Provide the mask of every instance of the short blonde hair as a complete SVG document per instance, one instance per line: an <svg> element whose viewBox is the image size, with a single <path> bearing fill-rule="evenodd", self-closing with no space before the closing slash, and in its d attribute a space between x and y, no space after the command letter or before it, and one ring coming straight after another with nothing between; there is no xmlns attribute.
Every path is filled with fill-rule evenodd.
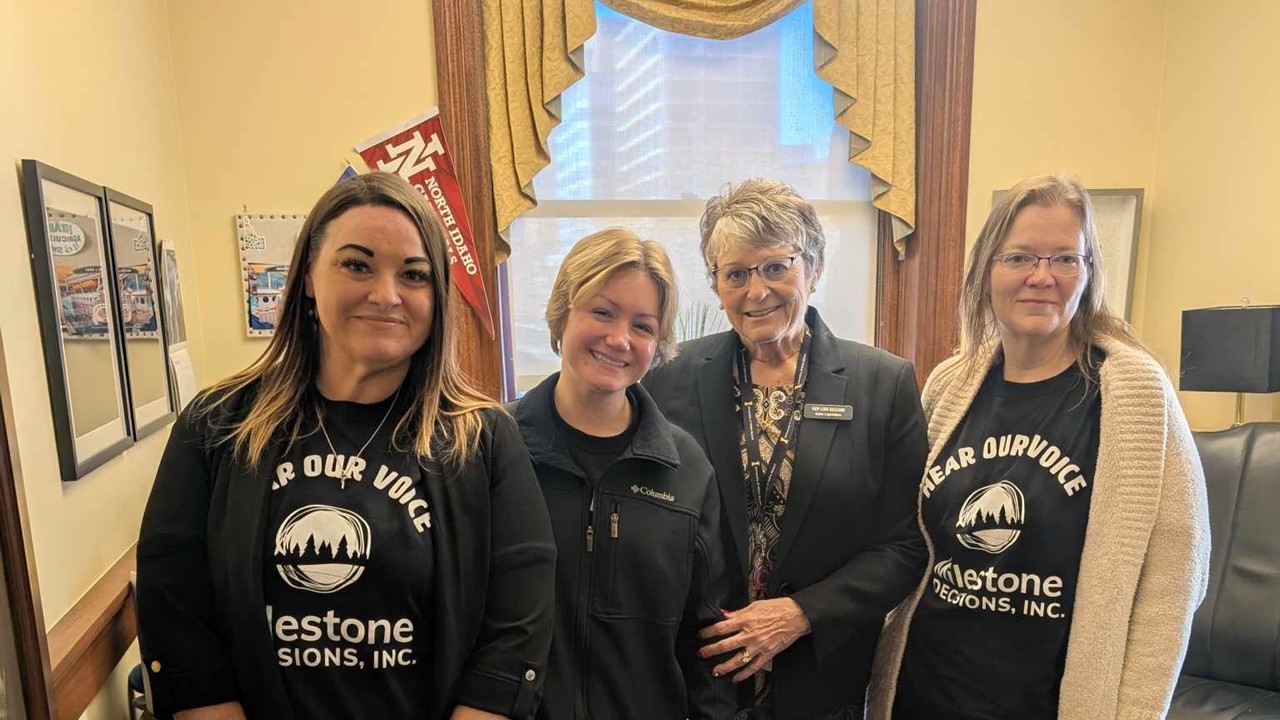
<svg viewBox="0 0 1280 720"><path fill-rule="evenodd" d="M710 283L715 288L714 271L718 257L731 250L796 246L805 262L806 280L812 284L822 272L824 265L825 237L815 209L787 183L757 177L748 179L737 185L728 185L722 195L713 197L708 201L700 222L701 250Z"/></svg>
<svg viewBox="0 0 1280 720"><path fill-rule="evenodd" d="M657 342L654 365L673 360L676 354L674 323L678 308L678 294L673 267L665 249L659 242L642 240L628 228L615 227L594 233L579 240L564 258L547 302L546 317L551 336L551 347L558 356L561 351L561 342L569 313L580 300L595 293L617 273L629 270L640 270L653 280L658 290L659 304Z"/></svg>

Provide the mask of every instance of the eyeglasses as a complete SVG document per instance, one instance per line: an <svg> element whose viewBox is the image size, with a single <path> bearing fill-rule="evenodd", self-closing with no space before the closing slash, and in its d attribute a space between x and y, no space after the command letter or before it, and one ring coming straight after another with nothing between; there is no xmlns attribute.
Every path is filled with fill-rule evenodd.
<svg viewBox="0 0 1280 720"><path fill-rule="evenodd" d="M1070 253L1055 254L1048 256L1040 256L1026 252L1010 252L994 256L993 261L1001 266L1010 273L1021 276L1028 276L1034 273L1042 260L1047 261L1050 273L1057 277L1075 277L1081 274L1084 267L1090 263L1090 258L1086 255Z"/></svg>
<svg viewBox="0 0 1280 720"><path fill-rule="evenodd" d="M778 283L786 279L802 255L795 255L768 259L754 266L745 266L733 265L713 268L712 272L718 286L730 289L739 289L746 286L752 273L757 273L766 283Z"/></svg>

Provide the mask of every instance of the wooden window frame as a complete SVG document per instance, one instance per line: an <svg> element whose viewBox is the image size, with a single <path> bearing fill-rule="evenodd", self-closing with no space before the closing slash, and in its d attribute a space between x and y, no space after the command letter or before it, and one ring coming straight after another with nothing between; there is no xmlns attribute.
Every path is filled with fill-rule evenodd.
<svg viewBox="0 0 1280 720"><path fill-rule="evenodd" d="M483 17L479 0L432 0L439 109L473 233L476 254L490 308L494 311L495 331L502 313L499 305L494 251L497 232L487 129L488 115L485 94L485 66L483 42ZM458 332L456 352L464 368L480 390L491 397L505 401L502 362L501 335L489 338L455 287L451 301Z"/></svg>
<svg viewBox="0 0 1280 720"><path fill-rule="evenodd" d="M939 362L953 354L958 344L958 303L963 276L972 96L972 73L977 0L916 0L917 131L917 222L914 234L908 239L906 257L900 259L892 241L889 220L882 214L879 225L876 318L876 345L914 362L920 385Z"/></svg>
<svg viewBox="0 0 1280 720"><path fill-rule="evenodd" d="M0 563L3 569L9 625L12 632L18 668L17 676L3 678L9 691L20 693L19 705L29 720L51 720L54 711L49 655L34 565L34 558L30 550L29 533L24 520L25 496L22 485L13 468L7 413L0 412Z"/></svg>
<svg viewBox="0 0 1280 720"><path fill-rule="evenodd" d="M28 720L49 720L79 717L103 687L137 636L136 615L130 577L136 566L134 546L127 551L46 634L35 565L24 516L26 504L22 484L14 469L6 416L0 412L0 551L5 589L4 603L13 637L17 673L3 679L11 695L5 700L5 708Z"/></svg>
<svg viewBox="0 0 1280 720"><path fill-rule="evenodd" d="M958 336L955 310L962 280L972 89L973 51L977 0L917 0L917 229L908 242L906 257L899 260L889 232L889 222L882 214L878 228L878 271L876 309L876 345L915 362L920 383L935 365L954 351ZM491 306L498 309L493 250L497 235L488 147L484 63L482 10L476 0L435 0L432 4L440 113L449 140L472 225ZM487 339L467 309L458 334L459 356L470 375L486 394L505 400L500 339Z"/></svg>

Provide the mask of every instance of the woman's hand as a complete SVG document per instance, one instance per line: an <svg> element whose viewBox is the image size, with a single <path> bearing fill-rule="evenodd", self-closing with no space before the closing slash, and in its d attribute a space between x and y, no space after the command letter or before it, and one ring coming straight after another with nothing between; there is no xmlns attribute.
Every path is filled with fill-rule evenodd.
<svg viewBox="0 0 1280 720"><path fill-rule="evenodd" d="M464 706L456 706L451 715L449 720L507 720L506 716L499 715L476 709Z"/></svg>
<svg viewBox="0 0 1280 720"><path fill-rule="evenodd" d="M174 714L174 720L247 720L242 707L238 702L232 702L180 711Z"/></svg>
<svg viewBox="0 0 1280 720"><path fill-rule="evenodd" d="M736 671L732 682L740 683L768 665L775 656L790 646L798 639L811 632L810 622L800 607L792 598L776 598L756 601L737 611L723 611L726 619L700 630L701 639L721 638L699 649L699 656L705 659L727 653L733 654L713 669L713 674L717 677Z"/></svg>

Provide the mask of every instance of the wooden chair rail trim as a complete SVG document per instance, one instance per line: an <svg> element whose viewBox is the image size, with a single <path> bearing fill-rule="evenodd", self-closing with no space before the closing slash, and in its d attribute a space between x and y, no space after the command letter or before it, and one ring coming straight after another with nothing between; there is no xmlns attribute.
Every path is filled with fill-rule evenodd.
<svg viewBox="0 0 1280 720"><path fill-rule="evenodd" d="M64 720L72 720L79 717L102 688L136 637L137 628L133 595L130 589L130 574L136 567L136 545L131 547L55 625L48 633L48 646L53 682L55 716Z"/></svg>

